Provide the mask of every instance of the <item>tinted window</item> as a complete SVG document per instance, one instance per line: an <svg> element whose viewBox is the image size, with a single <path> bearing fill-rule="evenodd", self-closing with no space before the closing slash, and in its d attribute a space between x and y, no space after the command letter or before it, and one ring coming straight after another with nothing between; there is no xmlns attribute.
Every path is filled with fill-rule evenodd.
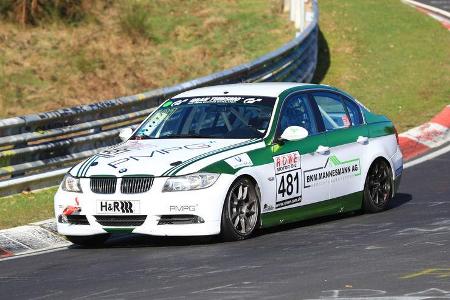
<svg viewBox="0 0 450 300"><path fill-rule="evenodd" d="M187 138L254 138L263 137L268 127L276 98L268 97L232 96L204 96L202 97L193 97L172 99L167 101L142 124L131 139Z"/></svg>
<svg viewBox="0 0 450 300"><path fill-rule="evenodd" d="M278 129L277 134L281 135L286 128L290 126L300 126L304 128L311 134L317 133L317 129L316 124L309 106L307 100L307 95L303 94L304 95L296 95L286 100L283 105L278 125Z"/></svg>
<svg viewBox="0 0 450 300"><path fill-rule="evenodd" d="M345 107L338 96L333 94L327 93L314 93L313 96L317 104L318 108L323 120L324 124L326 130L331 130L348 127L352 124L347 114Z"/></svg>
<svg viewBox="0 0 450 300"><path fill-rule="evenodd" d="M344 101L347 107L348 112L353 126L362 124L363 122L360 109L358 105L354 102L348 99L344 98Z"/></svg>

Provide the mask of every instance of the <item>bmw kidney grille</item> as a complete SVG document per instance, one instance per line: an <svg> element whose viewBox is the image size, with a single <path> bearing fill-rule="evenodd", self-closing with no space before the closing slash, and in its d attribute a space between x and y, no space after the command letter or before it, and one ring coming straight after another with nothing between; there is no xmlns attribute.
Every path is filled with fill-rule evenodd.
<svg viewBox="0 0 450 300"><path fill-rule="evenodd" d="M149 191L152 186L154 179L153 177L124 177L121 181L120 190L122 194L130 194L143 193ZM113 177L94 177L90 179L90 183L91 191L95 193L102 194L112 194L116 192L117 178Z"/></svg>

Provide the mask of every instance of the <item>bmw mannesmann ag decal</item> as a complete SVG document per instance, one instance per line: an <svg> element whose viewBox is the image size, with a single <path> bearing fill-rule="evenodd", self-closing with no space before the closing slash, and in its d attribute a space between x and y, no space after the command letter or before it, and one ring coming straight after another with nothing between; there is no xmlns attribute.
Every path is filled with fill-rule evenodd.
<svg viewBox="0 0 450 300"><path fill-rule="evenodd" d="M308 188L312 186L324 184L331 178L343 179L344 177L351 176L357 176L361 174L360 159L358 158L353 159L346 161L341 162L336 156L331 156L327 161L324 167L315 169L309 170L304 171L304 188Z"/></svg>

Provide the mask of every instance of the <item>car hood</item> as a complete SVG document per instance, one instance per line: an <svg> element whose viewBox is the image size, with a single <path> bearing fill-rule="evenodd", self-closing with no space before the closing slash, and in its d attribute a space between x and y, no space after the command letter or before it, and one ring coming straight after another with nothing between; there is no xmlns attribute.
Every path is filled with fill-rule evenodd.
<svg viewBox="0 0 450 300"><path fill-rule="evenodd" d="M129 176L166 176L181 175L197 171L206 166L217 161L254 149L262 147L264 144L261 139L157 139L153 140L131 140L103 151L98 154L91 157L80 163L70 170L70 175L80 177L103 176L114 176L118 177Z"/></svg>

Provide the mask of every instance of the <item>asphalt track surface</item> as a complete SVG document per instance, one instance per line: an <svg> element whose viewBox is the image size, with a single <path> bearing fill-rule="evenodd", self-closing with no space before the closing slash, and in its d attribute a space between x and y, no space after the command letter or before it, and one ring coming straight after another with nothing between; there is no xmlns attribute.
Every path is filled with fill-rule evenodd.
<svg viewBox="0 0 450 300"><path fill-rule="evenodd" d="M153 238L141 236L117 238L102 249L84 249L75 247L51 253L0 261L0 299L7 299L445 299L450 298L450 151L443 155L405 170L400 191L391 203L389 210L379 214L342 216L298 223L264 231L252 239L240 242L223 243L212 240Z"/></svg>
<svg viewBox="0 0 450 300"><path fill-rule="evenodd" d="M441 9L445 11L450 12L450 0L415 0L415 1L431 6Z"/></svg>

